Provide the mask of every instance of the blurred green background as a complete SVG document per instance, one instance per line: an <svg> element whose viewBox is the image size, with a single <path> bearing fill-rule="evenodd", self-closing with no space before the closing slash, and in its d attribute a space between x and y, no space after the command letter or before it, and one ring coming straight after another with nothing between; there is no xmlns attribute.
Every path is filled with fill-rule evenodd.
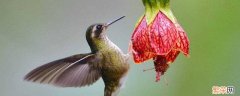
<svg viewBox="0 0 240 96"><path fill-rule="evenodd" d="M91 52L85 39L85 31L88 26L94 23L103 22L107 22L123 15L128 16L112 26L108 29L108 37L121 48L125 53L127 52L129 40L135 24L139 17L143 14L144 10L141 0L0 0L0 90L0 95L3 96L103 96L103 84L102 79L90 87L76 88L61 88L47 85L43 85L24 81L23 78L25 74L34 68L50 61L79 53ZM181 54L177 59L170 67L160 82L155 83L155 70L143 72L143 69L154 67L151 60L143 64L139 65L134 64L132 60L128 61L131 63L131 68L124 90L123 88L118 96L208 96L212 95L212 86L226 86L230 85L235 86L235 96L240 96L240 75L239 71L240 67L240 36L240 0L171 0L171 6L174 13L180 23L187 33L191 41L190 52L191 58L186 58Z"/></svg>

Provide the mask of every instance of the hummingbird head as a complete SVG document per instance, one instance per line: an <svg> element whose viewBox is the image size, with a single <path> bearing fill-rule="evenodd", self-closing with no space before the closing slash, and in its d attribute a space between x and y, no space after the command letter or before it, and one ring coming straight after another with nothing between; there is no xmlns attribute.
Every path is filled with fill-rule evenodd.
<svg viewBox="0 0 240 96"><path fill-rule="evenodd" d="M86 33L86 37L90 39L100 39L105 37L105 32L108 26L106 25L108 24L102 23L97 23L99 24L94 24L89 27L88 28Z"/></svg>
<svg viewBox="0 0 240 96"><path fill-rule="evenodd" d="M125 17L126 16L123 16L115 20L108 23L102 23L94 24L88 27L87 31L86 32L86 38L91 49L92 51L96 50L95 51L99 48L96 48L101 45L107 40L108 40L106 34L106 29L111 25L121 19Z"/></svg>
<svg viewBox="0 0 240 96"><path fill-rule="evenodd" d="M106 33L105 32L108 27L119 20L125 17L126 16L123 16L115 20L108 23L102 23L94 24L88 27L86 34L87 39L88 38L95 39L100 39L105 37L106 35Z"/></svg>

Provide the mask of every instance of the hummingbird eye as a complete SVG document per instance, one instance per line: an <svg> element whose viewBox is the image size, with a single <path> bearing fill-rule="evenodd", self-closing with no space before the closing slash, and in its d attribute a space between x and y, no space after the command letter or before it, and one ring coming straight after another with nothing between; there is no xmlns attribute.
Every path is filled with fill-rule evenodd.
<svg viewBox="0 0 240 96"><path fill-rule="evenodd" d="M96 28L97 30L101 30L102 29L102 25L97 25Z"/></svg>

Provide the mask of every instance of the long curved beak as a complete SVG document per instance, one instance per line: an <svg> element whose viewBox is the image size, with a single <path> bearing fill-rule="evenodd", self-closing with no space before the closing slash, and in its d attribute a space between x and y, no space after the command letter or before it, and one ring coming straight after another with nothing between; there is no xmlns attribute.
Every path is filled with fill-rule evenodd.
<svg viewBox="0 0 240 96"><path fill-rule="evenodd" d="M123 16L115 20L108 23L107 23L106 27L107 27L116 22L124 18L126 16Z"/></svg>

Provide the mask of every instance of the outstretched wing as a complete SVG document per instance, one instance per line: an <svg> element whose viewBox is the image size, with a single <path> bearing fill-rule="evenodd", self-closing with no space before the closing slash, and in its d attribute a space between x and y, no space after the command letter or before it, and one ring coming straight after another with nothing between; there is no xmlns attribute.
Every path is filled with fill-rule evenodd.
<svg viewBox="0 0 240 96"><path fill-rule="evenodd" d="M65 87L81 87L86 85L90 85L97 81L101 76L100 71L99 73L100 70L91 66L89 63L92 62L97 62L100 60L97 60L95 55L90 53L88 54L79 54L68 57L58 60L45 64L33 70L25 76L24 80L35 82L48 84L52 84L56 86Z"/></svg>

